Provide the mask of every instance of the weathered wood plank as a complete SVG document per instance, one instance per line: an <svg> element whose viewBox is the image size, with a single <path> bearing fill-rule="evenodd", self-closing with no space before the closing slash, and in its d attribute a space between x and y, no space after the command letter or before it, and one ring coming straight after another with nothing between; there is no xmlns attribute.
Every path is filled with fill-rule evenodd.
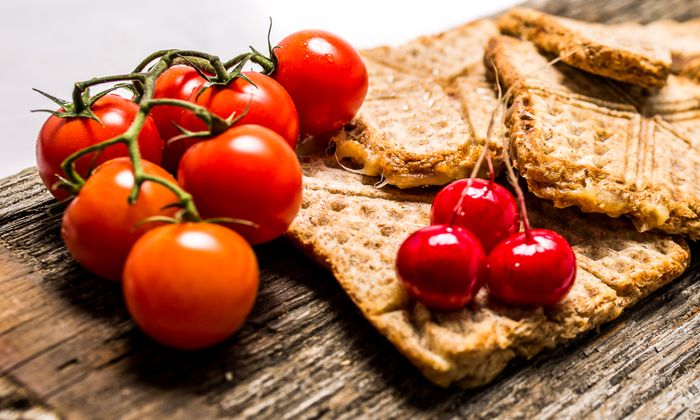
<svg viewBox="0 0 700 420"><path fill-rule="evenodd" d="M4 395L26 395L29 401L42 401L62 415L73 418L142 418L152 416L180 418L231 416L318 417L433 417L437 415L488 418L496 416L530 417L665 417L698 418L700 403L700 285L697 245L691 272L594 333L587 334L566 345L527 361L516 361L495 383L480 390L439 389L429 383L365 321L331 276L314 265L283 240L256 249L262 269L260 296L248 324L233 338L213 349L192 353L174 352L151 342L136 329L126 313L118 286L93 277L72 261L59 239L60 211L51 216L46 213L53 202L31 169L0 181L0 419L15 408L17 398ZM614 2L596 1L535 1L536 6L555 13L599 21L650 20L659 18L700 16L700 1L643 2L628 0Z"/></svg>
<svg viewBox="0 0 700 420"><path fill-rule="evenodd" d="M494 385L477 392L437 389L426 381L365 322L331 277L314 266L282 240L257 250L264 268L262 294L249 323L235 338L214 349L190 354L168 350L152 343L135 330L122 305L118 286L92 277L70 260L55 236L40 233L59 227L57 218L44 216L50 202L42 193L25 197L36 205L17 209L27 221L21 232L6 228L12 212L0 212L0 242L10 250L0 254L0 291L4 304L19 289L22 307L27 309L20 323L7 327L18 312L16 304L4 306L0 316L0 368L31 387L38 397L70 416L79 417L109 408L105 416L141 417L150 414L189 417L193 412L211 415L263 415L312 416L324 413L349 417L360 415L380 416L438 412L471 413L479 417L505 415L597 413L601 415L646 414L658 411L660 403L673 416L700 404L700 283L697 271L664 289L612 324L530 362L518 362ZM8 185L5 179L2 190L33 191L38 179L24 174ZM17 282L33 284L33 288L18 288ZM44 252L23 250L27 244Z"/></svg>
<svg viewBox="0 0 700 420"><path fill-rule="evenodd" d="M34 419L51 420L59 418L53 411L39 402L23 387L16 383L6 376L0 375L0 419L5 420Z"/></svg>

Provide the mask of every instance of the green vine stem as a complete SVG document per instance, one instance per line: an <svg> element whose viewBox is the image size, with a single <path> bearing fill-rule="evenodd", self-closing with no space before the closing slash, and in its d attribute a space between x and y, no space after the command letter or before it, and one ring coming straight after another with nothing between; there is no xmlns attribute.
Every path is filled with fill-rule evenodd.
<svg viewBox="0 0 700 420"><path fill-rule="evenodd" d="M73 192L78 192L86 180L76 171L75 162L80 158L89 154L99 152L106 148L116 144L124 144L127 148L134 175L134 185L129 196L129 202L133 204L137 199L143 183L147 181L161 184L175 194L179 201L177 206L181 208L180 217L188 221L202 221L191 195L176 184L166 179L144 172L138 142L138 137L152 108L156 106L177 106L190 110L207 125L209 134L214 135L224 131L230 127L232 122L211 113L205 108L190 102L176 99L153 99L156 79L172 65L176 59L181 58L191 65L190 59L206 61L216 75L209 81L216 84L228 82L237 76L235 71L229 74L219 57L195 51L163 50L150 55L138 65L133 73L95 78L76 83L73 92L73 112L83 113L86 109L90 113L90 107L94 101L89 95L89 87L105 83L132 82L140 92L138 96L139 110L129 128L122 134L113 138L77 151L63 161L61 166L67 178L61 183ZM158 61L146 72L142 71L157 58Z"/></svg>
<svg viewBox="0 0 700 420"><path fill-rule="evenodd" d="M250 52L241 54L224 63L224 65L227 69L231 68L235 66L240 66L240 64L249 61L259 65L263 69L262 73L268 75L272 74L276 69L276 64L274 60L265 56L258 52Z"/></svg>

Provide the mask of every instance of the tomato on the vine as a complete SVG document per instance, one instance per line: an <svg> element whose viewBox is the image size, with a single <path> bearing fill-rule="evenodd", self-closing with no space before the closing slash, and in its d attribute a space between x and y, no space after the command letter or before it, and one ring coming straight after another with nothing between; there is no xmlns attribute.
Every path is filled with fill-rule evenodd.
<svg viewBox="0 0 700 420"><path fill-rule="evenodd" d="M273 77L290 93L299 114L301 133L315 135L324 134L338 129L350 121L355 115L364 101L368 86L368 77L365 65L357 51L347 42L334 34L319 30L304 30L290 35L283 39L274 50L277 60L277 67Z"/></svg>
<svg viewBox="0 0 700 420"><path fill-rule="evenodd" d="M131 206L127 200L134 182L131 161L124 157L111 160L99 166L82 187L79 193L67 208L64 214L61 233L67 247L75 259L88 270L102 277L116 281L120 280L125 260L131 248L143 233L157 225L152 224L137 225L145 219L154 216L172 216L175 210L162 208L179 201L176 195L162 185L148 181L143 183L137 201ZM176 182L168 173L158 166L147 161L142 161L145 173L162 177L171 182Z"/></svg>
<svg viewBox="0 0 700 420"><path fill-rule="evenodd" d="M296 108L291 98L282 86L273 79L263 74L255 72L242 72L253 84L242 78L238 78L225 86L211 86L201 92L195 91L190 98L192 102L205 107L211 112L225 119L232 116L246 115L235 125L256 124L266 127L283 137L292 150L296 147L299 135L299 122ZM202 131L206 129L206 125L192 113L182 113L178 124L189 131ZM188 148L199 139L185 139L181 145L172 144L173 155L167 160L177 162Z"/></svg>
<svg viewBox="0 0 700 420"><path fill-rule="evenodd" d="M161 99L166 98L170 99L189 100L193 92L198 91L207 82L193 67L185 65L176 65L169 68L156 79L153 99ZM181 107L168 105L153 107L150 114L154 121L163 140L167 141L172 138L181 134L180 130L175 125L180 119L185 109Z"/></svg>
<svg viewBox="0 0 700 420"><path fill-rule="evenodd" d="M219 225L207 223L186 223L158 227L149 231L134 245L125 265L123 284L124 295L128 309L136 323L144 332L160 343L182 349L197 349L207 347L222 341L240 328L253 306L257 294L258 282L258 269L256 257L250 245L237 233Z"/></svg>
<svg viewBox="0 0 700 420"><path fill-rule="evenodd" d="M267 128L256 125L243 125L232 128L212 139L194 145L183 155L178 172L178 179L185 190L191 193L202 216L207 218L224 217L246 220L258 224L258 228L236 224L230 225L253 244L269 241L284 233L300 209L302 196L302 176L300 163L294 152L277 133Z"/></svg>
<svg viewBox="0 0 700 420"><path fill-rule="evenodd" d="M36 153L39 171L42 181L57 199L66 199L69 195L65 190L53 190L52 186L58 181L58 177L66 177L59 165L70 155L82 149L123 134L129 127L139 110L139 105L117 95L109 94L96 101L91 108L100 122L84 117L70 117L64 118L51 115L43 125L37 139ZM160 165L163 146L163 142L152 119L148 116L138 138L140 150L143 158ZM76 170L84 178L93 166L114 158L128 155L127 147L121 143L106 148L101 153L86 155L76 161Z"/></svg>

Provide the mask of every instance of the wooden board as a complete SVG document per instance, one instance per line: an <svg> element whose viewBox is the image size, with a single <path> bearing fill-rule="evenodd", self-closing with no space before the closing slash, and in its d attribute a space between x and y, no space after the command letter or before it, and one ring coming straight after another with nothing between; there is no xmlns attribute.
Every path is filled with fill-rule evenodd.
<svg viewBox="0 0 700 420"><path fill-rule="evenodd" d="M176 352L154 344L135 328L124 308L119 286L93 277L71 260L60 239L60 213L49 214L53 201L32 169L0 181L0 417L138 418L283 417L434 417L438 415L481 418L504 417L574 417L699 418L700 414L700 283L698 245L694 245L694 264L684 276L648 298L610 324L529 361L518 360L492 384L479 390L440 389L431 384L368 324L329 274L316 266L283 239L257 249L262 274L260 296L249 321L235 337L212 349L193 353ZM587 1L537 1L530 4L550 12L597 21L648 20L669 17L684 19L700 15L700 1Z"/></svg>

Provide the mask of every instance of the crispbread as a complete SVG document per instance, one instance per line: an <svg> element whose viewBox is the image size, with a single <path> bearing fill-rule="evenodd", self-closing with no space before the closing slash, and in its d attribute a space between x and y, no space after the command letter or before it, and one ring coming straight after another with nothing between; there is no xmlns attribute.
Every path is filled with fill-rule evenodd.
<svg viewBox="0 0 700 420"><path fill-rule="evenodd" d="M363 51L364 55L375 61L422 78L435 79L444 84L457 77L472 74L474 67L481 67L483 55L483 48L490 37L497 34L497 29L493 21L485 19L468 23L439 34L428 36L423 36L397 47L383 46Z"/></svg>
<svg viewBox="0 0 700 420"><path fill-rule="evenodd" d="M688 265L689 253L683 240L652 234L638 233L625 222L597 215L584 215L574 209L557 210L547 203L533 198L529 205L532 225L556 229L570 241L577 255L578 273L574 287L563 301L549 308L523 309L506 307L490 301L485 291L480 292L472 303L462 310L447 312L432 312L409 298L394 271L395 256L400 243L412 232L428 223L430 205L434 192L423 190L376 189L372 184L377 180L335 168L333 159L307 158L304 163L304 198L301 210L287 235L313 258L331 270L341 285L371 323L377 328L432 381L441 386L456 383L464 387L475 387L489 382L516 356L528 357L617 317L623 309L679 275Z"/></svg>
<svg viewBox="0 0 700 420"><path fill-rule="evenodd" d="M645 27L650 37L654 39L657 44L665 46L671 50L672 56L672 70L674 73L689 76L700 80L700 73L695 73L700 67L700 17L686 22L679 22L671 20L662 20L651 23Z"/></svg>
<svg viewBox="0 0 700 420"><path fill-rule="evenodd" d="M532 43L500 35L489 42L486 60L494 63L501 81L514 92L513 107L508 122L516 166L527 181L531 191L541 197L553 200L558 207L575 205L588 212L601 212L615 217L628 214L640 230L658 229L670 233L683 234L695 238L700 237L700 185L697 181L700 170L700 98L700 89L682 77L670 76L668 86L654 93L610 82L563 65L546 67L547 59L539 53Z"/></svg>
<svg viewBox="0 0 700 420"><path fill-rule="evenodd" d="M656 42L642 26L630 23L618 25L606 25L578 21L551 15L530 9L522 8L515 8L502 15L497 22L504 33L523 37L532 41L540 48L548 53L557 54L564 62L588 72L644 87L659 87L664 85L671 68L671 55L668 47Z"/></svg>
<svg viewBox="0 0 700 420"><path fill-rule="evenodd" d="M368 70L370 83L367 97L356 118L333 138L336 148L336 156L341 162L346 159L360 166L364 174L382 177L385 182L403 188L430 185L441 185L470 174L486 141L488 121L487 117L497 104L496 94L487 80L483 62L483 47L488 37L497 33L494 23L484 19L432 37L424 37L400 47L382 47L362 52ZM491 144L491 150L497 169L502 150L499 144Z"/></svg>

